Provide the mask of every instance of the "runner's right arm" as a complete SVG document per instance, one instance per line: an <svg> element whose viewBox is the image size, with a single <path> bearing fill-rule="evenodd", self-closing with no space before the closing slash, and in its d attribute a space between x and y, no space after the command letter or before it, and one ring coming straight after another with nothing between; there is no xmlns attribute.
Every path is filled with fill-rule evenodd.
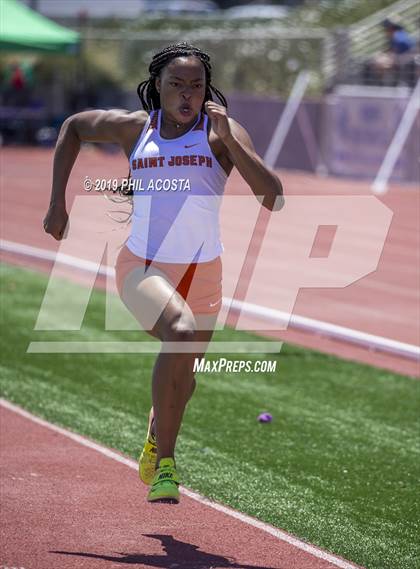
<svg viewBox="0 0 420 569"><path fill-rule="evenodd" d="M70 174L80 150L81 142L111 142L119 144L127 154L131 149L147 117L147 113L143 111L132 113L121 110L90 110L73 115L65 120L61 128L57 142L54 156L52 188L49 208L44 221L44 229L56 239L62 240L69 216L66 211L65 192Z"/></svg>

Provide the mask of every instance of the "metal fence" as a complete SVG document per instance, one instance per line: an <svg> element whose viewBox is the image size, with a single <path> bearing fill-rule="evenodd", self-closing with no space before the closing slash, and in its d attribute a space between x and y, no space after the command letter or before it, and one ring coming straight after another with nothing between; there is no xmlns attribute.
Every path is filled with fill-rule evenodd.
<svg viewBox="0 0 420 569"><path fill-rule="evenodd" d="M139 81L148 77L148 66L154 53L166 45L180 41L187 41L207 51L212 56L214 84L225 93L242 92L269 95L287 95L291 88L299 71L305 69L313 72L312 93L321 92L324 80L323 75L323 59L325 55L325 33L321 30L284 29L273 26L260 27L229 32L224 30L203 29L186 33L152 32L131 32L87 31L84 40L86 57L96 65L105 69L120 83L126 88L135 88Z"/></svg>

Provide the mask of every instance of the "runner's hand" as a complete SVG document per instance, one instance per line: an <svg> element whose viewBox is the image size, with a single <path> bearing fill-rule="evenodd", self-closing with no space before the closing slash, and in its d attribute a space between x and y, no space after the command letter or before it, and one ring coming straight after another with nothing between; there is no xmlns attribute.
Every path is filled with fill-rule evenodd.
<svg viewBox="0 0 420 569"><path fill-rule="evenodd" d="M65 236L65 232L68 221L68 215L66 209L64 205L55 205L51 204L49 208L43 222L43 226L46 233L50 234L57 240L62 240Z"/></svg>
<svg viewBox="0 0 420 569"><path fill-rule="evenodd" d="M212 122L212 127L215 133L219 136L222 141L227 141L232 135L226 108L212 101L207 101L205 104L206 111Z"/></svg>

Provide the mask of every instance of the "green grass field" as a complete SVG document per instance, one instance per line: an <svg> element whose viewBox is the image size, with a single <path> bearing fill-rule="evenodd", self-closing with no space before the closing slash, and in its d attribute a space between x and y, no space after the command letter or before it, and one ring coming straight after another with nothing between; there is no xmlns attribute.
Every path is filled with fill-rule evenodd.
<svg viewBox="0 0 420 569"><path fill-rule="evenodd" d="M284 346L280 355L234 356L238 359L278 359L276 373L198 374L198 389L187 410L177 448L177 460L183 485L371 569L413 569L420 566L418 507L420 382L409 378L292 346ZM104 331L105 294L94 290L81 332L34 332L34 326L47 283L46 275L8 266L2 266L2 345L1 392L3 397L50 421L83 434L136 458L144 437L150 403L150 376L155 355L122 354L26 354L29 342L36 340L137 340L145 336L137 332ZM228 330L217 332L216 339L253 341L257 336ZM81 287L62 281L62 293L70 305L76 301ZM270 424L259 424L256 419L261 411L271 411L275 420Z"/></svg>

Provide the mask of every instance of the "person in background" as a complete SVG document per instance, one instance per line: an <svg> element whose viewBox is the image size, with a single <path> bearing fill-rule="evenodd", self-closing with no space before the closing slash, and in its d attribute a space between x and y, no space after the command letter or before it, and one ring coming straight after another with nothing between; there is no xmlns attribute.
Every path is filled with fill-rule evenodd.
<svg viewBox="0 0 420 569"><path fill-rule="evenodd" d="M411 79L409 71L413 56L414 49L416 44L415 40L399 22L397 18L391 19L387 18L381 23L387 38L388 46L385 52L377 54L370 60L366 63L364 74L365 83L394 86L402 83L407 84L411 84Z"/></svg>
<svg viewBox="0 0 420 569"><path fill-rule="evenodd" d="M407 31L397 20L385 19L382 24L389 42L389 49L388 53L398 56L410 51L414 48L415 41Z"/></svg>

